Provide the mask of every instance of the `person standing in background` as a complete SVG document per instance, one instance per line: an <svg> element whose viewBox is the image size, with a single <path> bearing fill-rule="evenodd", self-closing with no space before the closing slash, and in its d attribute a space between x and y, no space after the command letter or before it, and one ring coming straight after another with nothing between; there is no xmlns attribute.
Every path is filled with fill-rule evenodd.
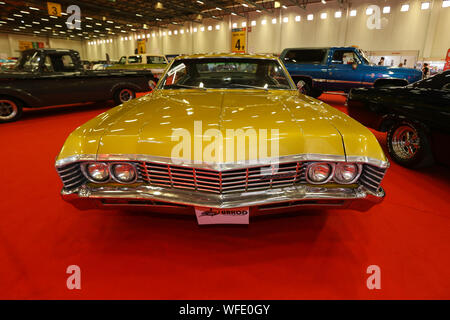
<svg viewBox="0 0 450 320"><path fill-rule="evenodd" d="M378 65L380 66L384 66L384 62L385 58L383 57L381 57L379 62Z"/></svg>
<svg viewBox="0 0 450 320"><path fill-rule="evenodd" d="M430 71L428 63L424 63L422 70L423 75L423 79L428 78L430 73Z"/></svg>

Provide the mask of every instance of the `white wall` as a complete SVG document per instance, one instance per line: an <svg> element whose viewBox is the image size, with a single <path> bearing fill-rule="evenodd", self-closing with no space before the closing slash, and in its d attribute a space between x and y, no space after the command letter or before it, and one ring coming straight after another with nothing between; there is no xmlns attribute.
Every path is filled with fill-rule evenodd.
<svg viewBox="0 0 450 320"><path fill-rule="evenodd" d="M172 25L167 28L148 29L145 34L156 34L147 39L147 53L168 54L216 52L229 52L231 48L231 28L233 23L237 23L239 28L244 20L248 27L253 19L257 23L248 34L248 52L265 53L280 53L283 48L292 47L346 46L355 45L367 51L392 51L407 50L419 52L419 59L443 60L450 45L450 8L442 8L442 0L428 0L433 4L430 10L420 10L421 0L370 0L353 0L351 6L345 5L340 8L337 1L331 1L325 5L320 3L308 5L306 10L293 6L283 9L278 9L272 14L265 12L252 12L245 18L237 16L225 16L222 21L204 19L202 24L188 22L182 26ZM103 43L91 45L85 40L80 46L80 42L67 40L47 40L52 47L66 47L79 50L83 58L91 60L105 59L106 52L113 59L117 60L123 55L132 55L137 45L137 34L121 34L111 38L113 43ZM371 4L391 7L390 14L382 14L383 28L370 30L367 26L366 8ZM17 36L13 35L13 40L6 39L0 33L0 53L8 48L11 42L13 46L18 46ZM400 6L407 3L411 6L409 12L400 12ZM347 13L352 9L357 10L357 16L351 18ZM342 18L336 19L333 14L338 10L342 10ZM320 13L327 12L327 19L320 19ZM307 21L307 14L314 14L313 21ZM133 38L131 41L120 40L125 36ZM287 23L280 22L285 17L289 17ZM300 22L294 21L298 14L301 18ZM272 18L277 18L277 23L272 25ZM30 36L27 40L36 41L31 39L40 39ZM267 21L266 25L260 24L263 19ZM215 29L215 25L220 25L220 30ZM212 30L208 31L208 26L212 26ZM178 30L178 34L174 35L174 30ZM206 28L202 33L200 27ZM182 28L185 34L179 33ZM198 32L193 32L196 27ZM167 34L171 31L172 35Z"/></svg>
<svg viewBox="0 0 450 320"><path fill-rule="evenodd" d="M73 49L79 51L83 59L84 52L83 49L83 41L68 40L55 38L39 37L30 35L26 35L8 34L0 33L0 56L6 55L8 57L17 57L20 55L19 46L19 41L42 42L44 43L46 48L60 48Z"/></svg>

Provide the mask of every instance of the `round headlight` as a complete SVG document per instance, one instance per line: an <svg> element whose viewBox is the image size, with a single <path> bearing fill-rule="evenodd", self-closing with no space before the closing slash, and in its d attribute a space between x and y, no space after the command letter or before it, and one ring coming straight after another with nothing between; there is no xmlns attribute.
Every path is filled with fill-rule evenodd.
<svg viewBox="0 0 450 320"><path fill-rule="evenodd" d="M136 177L136 173L135 168L131 164L125 163L123 164L114 164L112 167L112 174L115 179L119 182L129 183L134 181Z"/></svg>
<svg viewBox="0 0 450 320"><path fill-rule="evenodd" d="M86 165L86 170L88 177L91 180L95 182L104 182L108 180L109 178L109 171L108 166L104 163L90 163Z"/></svg>
<svg viewBox="0 0 450 320"><path fill-rule="evenodd" d="M308 166L308 177L310 182L315 183L324 183L328 181L331 176L332 172L332 168L329 164L323 163L314 163Z"/></svg>
<svg viewBox="0 0 450 320"><path fill-rule="evenodd" d="M354 182L358 175L359 171L358 165L350 163L340 163L336 165L334 178L336 182L345 184L349 184Z"/></svg>

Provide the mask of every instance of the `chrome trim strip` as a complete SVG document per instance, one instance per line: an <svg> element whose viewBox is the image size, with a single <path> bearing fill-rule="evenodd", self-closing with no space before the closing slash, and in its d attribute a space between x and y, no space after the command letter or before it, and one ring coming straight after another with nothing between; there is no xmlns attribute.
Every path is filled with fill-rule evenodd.
<svg viewBox="0 0 450 320"><path fill-rule="evenodd" d="M382 188L375 192L368 189L363 186L354 189L350 188L328 188L317 186L300 185L267 190L246 192L240 192L228 194L214 194L203 192L180 189L165 188L145 185L131 187L127 186L91 186L86 185L72 191L63 189L61 193L64 199L68 201L104 199L125 199L134 200L143 199L174 203L192 206L201 206L215 208L222 208L251 207L260 205L277 203L281 202L303 200L341 200L364 199L374 195L378 202L382 200L385 194Z"/></svg>
<svg viewBox="0 0 450 320"><path fill-rule="evenodd" d="M336 83L340 83L357 84L372 85L375 83L373 82L356 81L342 80L324 79L318 78L316 78L311 79L315 82L321 82ZM378 78L381 79L388 79L386 78Z"/></svg>
<svg viewBox="0 0 450 320"><path fill-rule="evenodd" d="M86 161L130 161L151 162L193 168L200 168L221 171L249 168L276 163L283 164L281 163L301 161L302 162L309 161L332 162L351 162L369 164L381 168L388 168L390 165L388 161L383 161L378 159L361 156L330 155L318 154L303 154L283 156L275 158L260 159L252 161L245 161L226 163L196 163L192 161L188 161L183 159L174 159L165 157L137 154L101 154L95 155L91 154L87 155L76 155L61 159L56 161L55 166L58 168L73 162Z"/></svg>

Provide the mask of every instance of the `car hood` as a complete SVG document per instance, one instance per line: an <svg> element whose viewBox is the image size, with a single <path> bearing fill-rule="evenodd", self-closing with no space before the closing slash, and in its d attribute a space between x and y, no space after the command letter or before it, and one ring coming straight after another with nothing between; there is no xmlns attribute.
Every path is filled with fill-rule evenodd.
<svg viewBox="0 0 450 320"><path fill-rule="evenodd" d="M74 143L66 143L61 153L60 158L73 153L74 144L78 144L75 151L79 154L91 154L95 152L100 157L107 155L148 155L165 158L181 158L192 161L202 161L211 160L206 155L215 155L211 150L212 143L220 139L224 152L220 162L230 162L296 155L330 155L344 158L350 153L365 157L369 156L384 160L384 154L370 131L344 114L317 100L301 95L294 91L230 90L159 90L154 93L115 108L82 126L73 133ZM249 135L253 138L247 138L244 146L232 139L230 133ZM182 146L191 151L186 153L176 148L186 141L190 141ZM257 144L256 154L252 153L254 144ZM233 147L226 142L234 141Z"/></svg>

